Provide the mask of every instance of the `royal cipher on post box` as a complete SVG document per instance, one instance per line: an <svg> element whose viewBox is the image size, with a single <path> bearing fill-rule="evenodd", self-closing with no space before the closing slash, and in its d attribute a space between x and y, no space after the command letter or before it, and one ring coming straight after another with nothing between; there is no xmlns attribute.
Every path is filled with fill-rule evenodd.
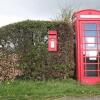
<svg viewBox="0 0 100 100"><path fill-rule="evenodd" d="M74 14L72 20L73 18L73 23L75 31L76 39L76 68L77 80L83 84L93 84L100 83L100 11L96 10L88 9L84 10L82 10L75 13Z"/></svg>
<svg viewBox="0 0 100 100"><path fill-rule="evenodd" d="M52 52L56 52L57 50L57 31L55 30L48 30L48 51Z"/></svg>

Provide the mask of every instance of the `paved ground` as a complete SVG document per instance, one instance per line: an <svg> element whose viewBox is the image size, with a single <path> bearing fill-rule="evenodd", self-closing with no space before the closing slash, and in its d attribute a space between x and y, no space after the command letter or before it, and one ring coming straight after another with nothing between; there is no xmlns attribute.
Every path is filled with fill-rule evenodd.
<svg viewBox="0 0 100 100"><path fill-rule="evenodd" d="M54 99L57 100L100 100L100 96L98 97L89 97L77 98L69 97L65 97L58 99Z"/></svg>

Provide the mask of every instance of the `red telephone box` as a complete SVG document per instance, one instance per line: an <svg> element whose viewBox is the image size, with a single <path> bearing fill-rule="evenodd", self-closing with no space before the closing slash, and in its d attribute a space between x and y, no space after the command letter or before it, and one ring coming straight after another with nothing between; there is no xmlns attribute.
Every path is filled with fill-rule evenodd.
<svg viewBox="0 0 100 100"><path fill-rule="evenodd" d="M52 51L51 52L57 51L57 31L53 30L49 30L48 33L48 51Z"/></svg>
<svg viewBox="0 0 100 100"><path fill-rule="evenodd" d="M96 10L86 9L88 10L82 10L78 12L74 13L73 18L73 22L75 30L76 40L76 66L77 80L81 82L83 84L95 84L99 82L100 82L100 11Z"/></svg>

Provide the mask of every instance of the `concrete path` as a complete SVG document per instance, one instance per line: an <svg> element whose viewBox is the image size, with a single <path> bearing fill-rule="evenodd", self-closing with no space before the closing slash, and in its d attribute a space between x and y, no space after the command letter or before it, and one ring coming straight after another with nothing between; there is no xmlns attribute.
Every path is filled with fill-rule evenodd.
<svg viewBox="0 0 100 100"><path fill-rule="evenodd" d="M99 97L95 96L97 97L84 97L80 98L79 96L79 98L69 97L65 97L57 99L54 100L100 100L100 95Z"/></svg>

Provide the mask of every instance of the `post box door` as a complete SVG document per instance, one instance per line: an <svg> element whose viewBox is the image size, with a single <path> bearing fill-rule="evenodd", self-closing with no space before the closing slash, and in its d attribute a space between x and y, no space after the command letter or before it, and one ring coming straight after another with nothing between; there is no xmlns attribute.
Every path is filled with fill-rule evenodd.
<svg viewBox="0 0 100 100"><path fill-rule="evenodd" d="M48 51L54 52L52 51L57 51L57 32L53 30L54 31L50 30L48 32Z"/></svg>
<svg viewBox="0 0 100 100"><path fill-rule="evenodd" d="M80 24L80 55L81 63L80 61L81 65L80 63L81 71L80 69L81 79L82 83L86 83L90 84L94 83L98 81L100 76L100 22L96 21L81 21Z"/></svg>
<svg viewBox="0 0 100 100"><path fill-rule="evenodd" d="M48 45L48 50L51 51L57 51L57 40L56 35L49 35L49 36L48 40L49 38Z"/></svg>

